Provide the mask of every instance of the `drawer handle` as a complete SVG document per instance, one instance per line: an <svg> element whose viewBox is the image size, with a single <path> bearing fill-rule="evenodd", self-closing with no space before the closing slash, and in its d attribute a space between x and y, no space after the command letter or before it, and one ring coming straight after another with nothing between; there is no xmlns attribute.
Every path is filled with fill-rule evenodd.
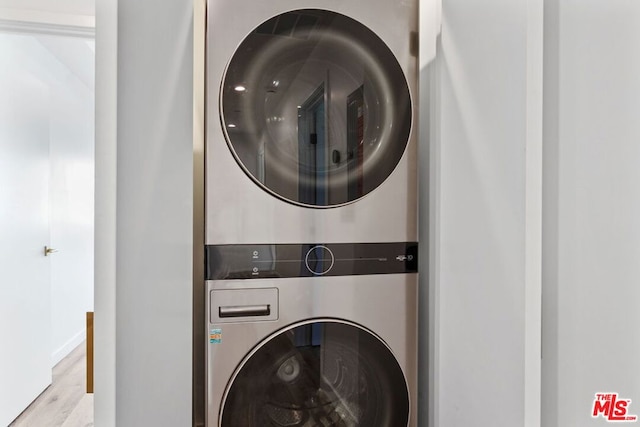
<svg viewBox="0 0 640 427"><path fill-rule="evenodd" d="M270 305L249 305L247 306L231 306L219 307L219 317L222 318L264 316L268 316L271 314Z"/></svg>

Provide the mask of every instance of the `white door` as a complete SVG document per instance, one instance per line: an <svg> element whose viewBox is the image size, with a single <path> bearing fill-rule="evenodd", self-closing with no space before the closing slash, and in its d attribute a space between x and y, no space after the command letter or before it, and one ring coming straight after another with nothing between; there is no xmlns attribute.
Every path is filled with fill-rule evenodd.
<svg viewBox="0 0 640 427"><path fill-rule="evenodd" d="M43 76L50 90L49 130L50 182L50 244L59 251L50 257L51 269L51 339L52 365L56 364L85 339L85 313L93 310L93 302L94 146L94 54L87 40L68 37L37 35L34 39L29 56L38 61L37 72Z"/></svg>
<svg viewBox="0 0 640 427"><path fill-rule="evenodd" d="M49 119L47 86L28 74L20 73L11 65L12 47L0 42L0 108L0 426L6 426L26 408L51 382L50 303L51 298L49 257L44 257L44 248L49 242Z"/></svg>

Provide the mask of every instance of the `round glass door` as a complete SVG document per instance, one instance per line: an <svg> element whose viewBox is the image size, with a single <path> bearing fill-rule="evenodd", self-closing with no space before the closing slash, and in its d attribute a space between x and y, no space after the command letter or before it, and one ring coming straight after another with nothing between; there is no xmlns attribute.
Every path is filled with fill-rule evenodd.
<svg viewBox="0 0 640 427"><path fill-rule="evenodd" d="M299 325L278 334L260 345L241 365L227 390L223 406L221 421L222 427L252 426L267 427L275 426L304 427L330 426L341 427L388 427L406 426L408 422L409 404L407 385L400 367L387 346L373 334L357 326L337 321L320 321Z"/></svg>
<svg viewBox="0 0 640 427"><path fill-rule="evenodd" d="M226 70L221 89L221 122L229 145L236 159L248 175L265 190L289 202L310 207L328 207L341 205L359 199L379 186L393 171L404 153L410 132L412 111L409 90L403 71L392 52L378 36L362 24L344 15L324 10L304 9L281 14L263 23L247 36L236 50Z"/></svg>

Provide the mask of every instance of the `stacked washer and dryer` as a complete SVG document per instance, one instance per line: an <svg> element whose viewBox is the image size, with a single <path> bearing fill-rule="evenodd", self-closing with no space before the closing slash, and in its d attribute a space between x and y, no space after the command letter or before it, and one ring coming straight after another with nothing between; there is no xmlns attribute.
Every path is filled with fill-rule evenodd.
<svg viewBox="0 0 640 427"><path fill-rule="evenodd" d="M207 14L206 211L207 427L330 426L394 427L417 426L417 179L416 174L417 0L342 0L209 0Z"/></svg>

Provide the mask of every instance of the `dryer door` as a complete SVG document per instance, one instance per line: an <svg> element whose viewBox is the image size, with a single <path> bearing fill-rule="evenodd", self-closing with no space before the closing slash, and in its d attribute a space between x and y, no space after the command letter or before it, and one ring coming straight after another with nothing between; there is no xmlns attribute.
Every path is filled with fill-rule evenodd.
<svg viewBox="0 0 640 427"><path fill-rule="evenodd" d="M370 332L356 325L336 320L319 320L312 323L302 323L276 334L257 346L239 367L228 386L223 403L220 426L225 427L245 426L250 427L287 426L304 427L327 426L349 427L362 426L396 427L407 425L409 414L408 388L401 368L389 349L380 339Z"/></svg>
<svg viewBox="0 0 640 427"><path fill-rule="evenodd" d="M229 145L237 161L248 175L266 191L291 203L312 207L339 206L356 200L374 190L392 173L405 151L411 128L412 111L409 89L403 71L391 50L375 33L362 24L344 15L324 10L304 9L278 15L259 26L243 40L228 64L221 87L221 122Z"/></svg>

